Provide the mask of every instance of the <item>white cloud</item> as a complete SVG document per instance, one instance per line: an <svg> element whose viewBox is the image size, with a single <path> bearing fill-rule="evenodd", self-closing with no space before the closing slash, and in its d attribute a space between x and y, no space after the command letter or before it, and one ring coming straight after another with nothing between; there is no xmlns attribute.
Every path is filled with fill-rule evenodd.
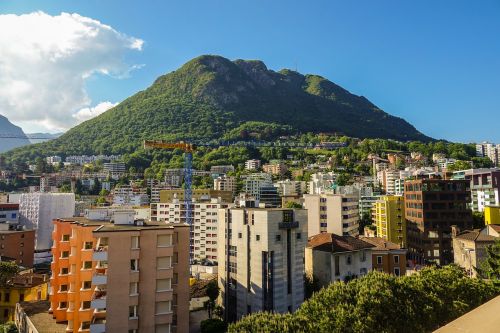
<svg viewBox="0 0 500 333"><path fill-rule="evenodd" d="M82 122L90 119L97 116L113 107L117 105L119 103L112 103L108 101L104 102L102 102L97 105L94 107L89 107L83 108L78 111L72 115L78 122Z"/></svg>
<svg viewBox="0 0 500 333"><path fill-rule="evenodd" d="M126 77L130 71L141 66L128 64L124 60L125 54L131 50L141 51L144 43L141 39L128 36L96 20L76 14L61 13L55 17L42 12L21 15L0 15L0 112L12 121L21 124L38 124L48 130L64 130L83 120L101 113L104 108L113 104L109 102L101 103L91 109L92 102L86 91L85 81L96 73L118 78Z"/></svg>

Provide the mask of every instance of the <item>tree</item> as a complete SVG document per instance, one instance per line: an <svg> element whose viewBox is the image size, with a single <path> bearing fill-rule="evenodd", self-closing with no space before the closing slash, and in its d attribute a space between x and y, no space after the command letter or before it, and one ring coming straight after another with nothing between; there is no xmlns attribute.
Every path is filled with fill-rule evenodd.
<svg viewBox="0 0 500 333"><path fill-rule="evenodd" d="M71 185L66 183L67 184L63 184L60 188L59 191L63 193L70 193L71 191Z"/></svg>
<svg viewBox="0 0 500 333"><path fill-rule="evenodd" d="M13 278L19 271L19 266L14 262L10 262L0 261L0 286L6 286L9 280Z"/></svg>
<svg viewBox="0 0 500 333"><path fill-rule="evenodd" d="M368 226L373 224L373 221L370 213L364 213L360 220L359 225L359 234L362 235L363 235L364 231L364 228Z"/></svg>
<svg viewBox="0 0 500 333"><path fill-rule="evenodd" d="M496 240L494 244L487 247L486 249L487 255L485 260L479 264L479 267L475 268L479 276L485 279L489 279L493 281L496 285L500 287L500 240Z"/></svg>
<svg viewBox="0 0 500 333"><path fill-rule="evenodd" d="M210 319L212 319L212 313L215 307L215 303L217 298L219 295L219 289L218 284L216 280L212 280L207 284L206 289L206 294L209 298L210 299L204 303L206 304L204 304L207 309L208 313Z"/></svg>
<svg viewBox="0 0 500 333"><path fill-rule="evenodd" d="M451 171L449 172L456 171L469 169L472 167L470 161L459 160L448 166L447 171Z"/></svg>
<svg viewBox="0 0 500 333"><path fill-rule="evenodd" d="M0 333L18 333L18 330L14 322L6 322L8 323L0 324Z"/></svg>
<svg viewBox="0 0 500 333"><path fill-rule="evenodd" d="M484 212L474 212L472 213L473 221L473 228L476 229L481 229L485 227L485 223Z"/></svg>
<svg viewBox="0 0 500 333"><path fill-rule="evenodd" d="M227 325L224 321L220 319L210 318L211 319L203 320L200 325L201 333L222 333L226 332L227 326Z"/></svg>
<svg viewBox="0 0 500 333"><path fill-rule="evenodd" d="M301 209L304 207L298 203L291 201L290 201L286 203L286 208L293 209Z"/></svg>
<svg viewBox="0 0 500 333"><path fill-rule="evenodd" d="M313 296L314 293L319 291L320 289L321 291L321 285L319 281L314 275L310 274L304 274L304 288L305 298L306 300Z"/></svg>
<svg viewBox="0 0 500 333"><path fill-rule="evenodd" d="M347 283L336 282L314 294L311 298L304 302L298 310L292 314L275 314L263 312L247 316L229 326L228 332L278 332L282 333L303 332L430 332L484 303L500 293L500 289L491 282L468 277L462 268L454 265L449 265L442 268L426 268L414 275L398 277L375 271Z"/></svg>

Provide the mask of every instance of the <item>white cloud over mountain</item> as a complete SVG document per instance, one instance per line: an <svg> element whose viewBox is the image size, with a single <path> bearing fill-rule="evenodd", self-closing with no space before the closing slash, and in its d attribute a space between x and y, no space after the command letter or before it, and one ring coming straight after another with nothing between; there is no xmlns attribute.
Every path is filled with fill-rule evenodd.
<svg viewBox="0 0 500 333"><path fill-rule="evenodd" d="M101 74L119 78L127 76L129 72L139 66L127 64L124 60L125 54L132 50L141 51L144 43L141 39L128 36L96 20L76 14L61 13L55 17L42 12L35 12L30 14L16 15L9 14L0 16L0 112L12 121L21 124L36 123L48 130L63 130L99 114L116 104L109 102L102 102L93 107L93 103L87 93L85 85L86 80L94 74Z"/></svg>

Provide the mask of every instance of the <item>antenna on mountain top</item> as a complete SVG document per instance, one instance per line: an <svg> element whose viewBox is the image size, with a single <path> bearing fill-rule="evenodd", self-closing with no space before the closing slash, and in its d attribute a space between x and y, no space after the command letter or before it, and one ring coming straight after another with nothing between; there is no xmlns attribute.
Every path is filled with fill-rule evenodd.
<svg viewBox="0 0 500 333"><path fill-rule="evenodd" d="M298 72L297 61L295 61L295 72Z"/></svg>

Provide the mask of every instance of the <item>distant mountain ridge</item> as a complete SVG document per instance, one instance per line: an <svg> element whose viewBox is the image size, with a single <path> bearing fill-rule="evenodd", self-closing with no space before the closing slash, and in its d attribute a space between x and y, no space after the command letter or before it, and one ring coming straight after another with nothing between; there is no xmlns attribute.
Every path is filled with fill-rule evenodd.
<svg viewBox="0 0 500 333"><path fill-rule="evenodd" d="M57 138L64 134L64 132L59 132L61 133L30 133L26 134L29 139L31 143L38 143L43 142Z"/></svg>
<svg viewBox="0 0 500 333"><path fill-rule="evenodd" d="M30 141L21 128L13 124L4 116L0 115L0 153L8 151L15 148L30 144ZM12 136L16 138L10 138L7 136Z"/></svg>
<svg viewBox="0 0 500 333"><path fill-rule="evenodd" d="M177 70L157 78L150 87L133 95L106 112L73 128L58 138L35 146L41 154L87 154L132 152L139 148L144 139L192 140L233 139L243 138L250 133L263 133L265 138L272 139L278 135L311 132L341 133L353 137L388 138L403 141L415 140L428 141L432 139L421 133L403 119L391 115L381 110L364 97L353 95L343 88L318 75L305 75L286 69L276 72L268 69L261 60L229 60L220 56L206 55L191 60ZM16 154L28 154L28 148L21 148Z"/></svg>

